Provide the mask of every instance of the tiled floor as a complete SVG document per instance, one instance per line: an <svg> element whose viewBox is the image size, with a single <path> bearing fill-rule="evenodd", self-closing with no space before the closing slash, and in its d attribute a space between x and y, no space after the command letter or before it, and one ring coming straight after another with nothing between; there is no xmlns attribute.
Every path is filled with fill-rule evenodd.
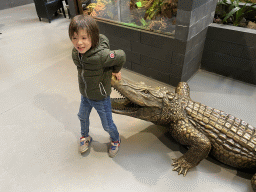
<svg viewBox="0 0 256 192"><path fill-rule="evenodd" d="M245 173L224 165L209 157L201 162L197 167L192 169L185 178L172 170L172 159L181 156L187 149L169 138L166 128L154 125L151 123L129 117L114 114L114 120L121 134L122 142L120 153L113 159L109 158L107 152L107 144L109 140L107 133L103 130L97 113L93 110L91 116L91 135L94 139L91 150L86 155L80 155L78 151L80 127L77 115L80 99L77 80L77 72L71 58L72 45L68 37L68 25L70 20L61 15L49 24L46 19L39 23L33 3L28 5L0 11L0 40L0 185L0 192L40 192L44 191L63 192L106 191L117 192L165 192L169 191L186 192L219 192L223 191L236 192L245 192L252 191L250 184L251 173ZM256 126L256 87L203 71L199 71L189 82L192 99L234 115L244 120L252 125ZM122 76L138 81L143 81L151 85L167 85L123 69Z"/></svg>

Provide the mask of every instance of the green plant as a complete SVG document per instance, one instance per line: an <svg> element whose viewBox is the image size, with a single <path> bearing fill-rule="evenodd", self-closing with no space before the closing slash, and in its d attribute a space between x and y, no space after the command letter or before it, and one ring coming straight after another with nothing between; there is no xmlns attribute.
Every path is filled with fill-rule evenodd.
<svg viewBox="0 0 256 192"><path fill-rule="evenodd" d="M141 24L142 22L143 27L145 27L145 29L148 25L148 24L142 17L140 20Z"/></svg>
<svg viewBox="0 0 256 192"><path fill-rule="evenodd" d="M150 0L145 7L147 10L145 14L145 19L150 20L154 19L157 15L161 15L162 16L171 18L172 16L176 14L177 10L177 4L178 0Z"/></svg>
<svg viewBox="0 0 256 192"><path fill-rule="evenodd" d="M146 11L147 17L148 18L145 18L150 20L156 16L161 10L161 6L163 5L163 1L161 0L158 0L154 1L152 6Z"/></svg>
<svg viewBox="0 0 256 192"><path fill-rule="evenodd" d="M238 26L243 18L247 16L246 15L255 9L256 9L254 6L256 5L256 3L252 3L252 2L248 0L244 0L245 4L242 6L239 5L240 1L241 0L231 0L229 1L225 0L220 1L222 2L218 2L218 5L223 5L224 7L224 17L223 22L226 23L230 18L233 22L233 25ZM251 5L246 4L248 3L251 3Z"/></svg>
<svg viewBox="0 0 256 192"><path fill-rule="evenodd" d="M133 22L131 23L126 23L122 22L123 25L132 27L139 28L143 29L148 27L148 23L142 18L141 17L140 21L142 25L143 26L140 26Z"/></svg>

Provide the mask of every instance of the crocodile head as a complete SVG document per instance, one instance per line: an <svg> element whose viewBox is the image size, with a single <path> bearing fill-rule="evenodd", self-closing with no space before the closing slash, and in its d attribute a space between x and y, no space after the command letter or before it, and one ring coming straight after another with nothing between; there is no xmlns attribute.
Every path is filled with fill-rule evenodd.
<svg viewBox="0 0 256 192"><path fill-rule="evenodd" d="M112 112L124 115L130 116L144 120L154 122L152 123L159 124L157 123L161 118L161 116L166 103L175 96L169 89L157 87L155 88L146 85L142 82L138 83L130 81L122 77L122 80L118 81L113 75L111 81L111 86L123 96L123 98L111 98Z"/></svg>

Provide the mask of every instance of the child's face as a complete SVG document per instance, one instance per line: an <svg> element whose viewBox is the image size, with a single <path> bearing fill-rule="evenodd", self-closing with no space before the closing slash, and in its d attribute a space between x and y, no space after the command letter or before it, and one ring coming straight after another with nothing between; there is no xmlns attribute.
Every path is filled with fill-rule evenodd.
<svg viewBox="0 0 256 192"><path fill-rule="evenodd" d="M79 53L83 54L88 51L91 47L92 46L91 39L87 34L86 30L82 29L79 29L77 34L75 31L74 35L71 40L74 46L78 51Z"/></svg>

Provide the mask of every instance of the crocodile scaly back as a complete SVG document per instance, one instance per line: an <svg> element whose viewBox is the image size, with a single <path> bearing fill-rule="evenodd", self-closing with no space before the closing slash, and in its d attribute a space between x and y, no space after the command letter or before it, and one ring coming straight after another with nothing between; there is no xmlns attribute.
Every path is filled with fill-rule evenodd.
<svg viewBox="0 0 256 192"><path fill-rule="evenodd" d="M192 101L189 96L189 88L187 84L181 81L176 89L176 93L183 97L181 100L182 105L187 114L189 121L193 126L210 140L212 148L211 153L215 158L224 163L231 166L239 168L256 168L256 129L252 126L244 121L220 110L209 107L197 102ZM256 192L256 173L251 180L252 187Z"/></svg>

